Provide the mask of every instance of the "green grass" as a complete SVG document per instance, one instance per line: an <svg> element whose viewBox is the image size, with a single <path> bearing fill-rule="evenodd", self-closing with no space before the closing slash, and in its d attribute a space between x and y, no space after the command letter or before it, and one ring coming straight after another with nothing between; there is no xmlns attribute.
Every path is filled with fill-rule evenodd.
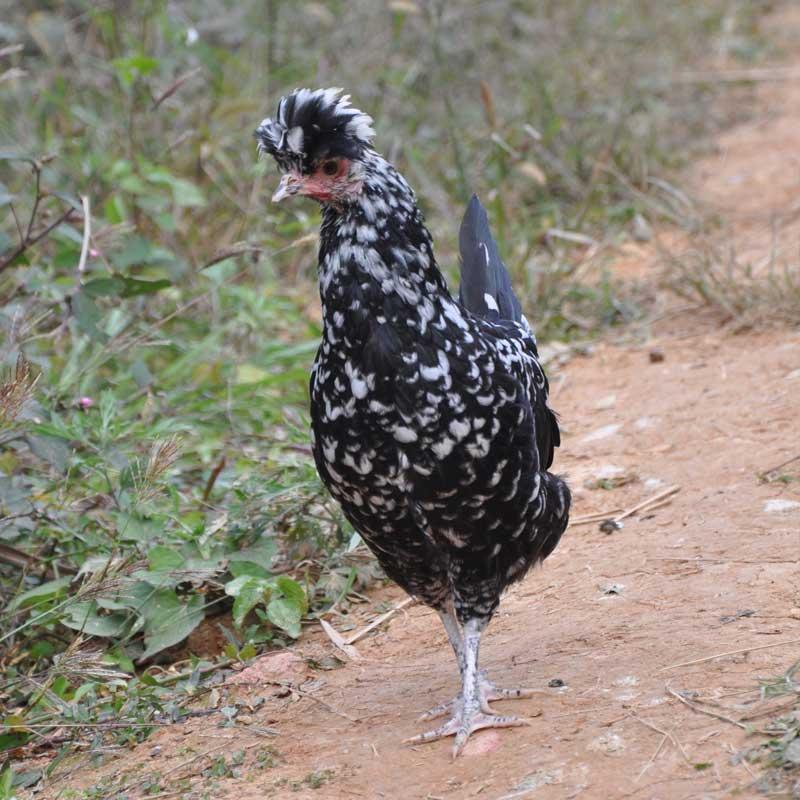
<svg viewBox="0 0 800 800"><path fill-rule="evenodd" d="M373 567L349 547L357 542L318 482L307 448L307 379L320 331L315 282L317 211L307 204L275 209L266 202L276 174L268 162L257 162L251 132L284 91L298 85L343 85L376 118L379 148L400 166L420 195L445 269L454 277L456 228L469 192L476 189L488 206L505 258L542 339L591 335L638 312L587 249L630 234L640 216L675 221L669 193L651 179L681 167L714 130L729 120L713 86L676 82L674 74L718 46L742 60L759 56L758 5L719 0L698 4L624 0L469 4L435 2L167 3L156 0L121 7L77 1L7 7L0 28L0 359L5 374L0 391L0 667L2 671L0 748L15 754L69 752L52 734L66 722L84 748L141 740L155 724L178 718L214 667L180 645L205 617L226 609L227 663L294 640L306 620L369 581ZM183 662L173 675L158 666L177 657Z"/></svg>

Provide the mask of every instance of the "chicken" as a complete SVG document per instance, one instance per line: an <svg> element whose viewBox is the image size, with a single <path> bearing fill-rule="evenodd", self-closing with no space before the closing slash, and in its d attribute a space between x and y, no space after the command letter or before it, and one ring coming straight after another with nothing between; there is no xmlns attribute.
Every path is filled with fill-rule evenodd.
<svg viewBox="0 0 800 800"><path fill-rule="evenodd" d="M472 731L527 724L524 719L496 714L490 702L529 695L528 689L498 689L477 666L480 636L497 608L503 590L552 552L567 526L571 495L565 481L548 471L560 440L556 416L547 404L548 382L537 357L536 343L489 230L486 212L473 195L460 229L461 281L459 301L453 299L435 261L431 237L407 181L373 147L372 118L352 106L340 89L296 90L281 99L274 119L264 119L256 132L260 152L272 155L283 174L273 200L307 195L323 206L318 269L324 331L310 379L313 452L320 477L388 575L406 591L438 612L456 657L462 685L459 696L422 716L449 716L444 725L407 741L425 742L454 735L453 757L460 753Z"/></svg>

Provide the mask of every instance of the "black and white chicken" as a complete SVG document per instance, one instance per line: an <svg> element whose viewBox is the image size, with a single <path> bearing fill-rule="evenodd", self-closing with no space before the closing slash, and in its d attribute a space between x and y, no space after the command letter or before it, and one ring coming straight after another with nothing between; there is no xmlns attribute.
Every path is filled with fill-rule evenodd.
<svg viewBox="0 0 800 800"><path fill-rule="evenodd" d="M537 357L536 343L489 230L486 212L473 195L460 229L461 283L458 301L452 297L435 260L431 238L407 181L373 147L372 117L354 108L340 89L296 90L280 100L275 118L264 119L256 131L260 152L271 154L284 174L272 201L308 195L323 205L318 268L324 331L310 379L313 452L320 477L389 576L407 592L438 612L454 650L462 680L461 695L422 716L449 715L443 726L408 741L424 742L455 735L454 756L459 754L471 733L482 728L527 724L522 718L495 714L490 701L527 696L528 690L497 688L478 667L479 641L505 589L553 551L567 525L571 493L563 480L548 471L560 439L556 417L547 404L548 383Z"/></svg>

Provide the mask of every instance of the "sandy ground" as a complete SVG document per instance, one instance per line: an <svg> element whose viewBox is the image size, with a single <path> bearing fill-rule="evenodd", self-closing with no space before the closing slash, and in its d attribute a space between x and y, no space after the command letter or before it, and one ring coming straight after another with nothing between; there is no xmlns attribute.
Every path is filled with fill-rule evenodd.
<svg viewBox="0 0 800 800"><path fill-rule="evenodd" d="M84 796L143 797L149 775L151 797L210 797L235 800L276 797L424 799L501 798L705 798L757 796L754 768L735 754L760 742L733 721L759 728L786 697L765 703L758 698L758 681L784 672L800 653L800 461L777 471L795 479L786 483L760 481L758 475L800 454L800 333L785 330L737 335L724 332L710 314L681 310L662 315L637 344L606 342L554 372L554 402L566 430L556 464L576 492L575 515L629 507L673 484L681 489L666 506L628 518L622 529L607 535L596 524L571 526L554 555L507 596L484 639L482 662L499 684L531 686L535 697L497 705L531 719L531 727L476 733L461 759L450 761L450 740L413 748L400 741L426 728L416 715L457 692L457 669L435 613L413 606L356 646L361 658L327 671L337 650L321 632L301 640L295 661L272 655L249 669L258 684L230 686L211 697L220 706L245 703L235 727L221 727L219 712L162 730L99 768L53 779L41 798L111 782L118 789ZM775 218L792 235L800 202L800 80L762 84L757 118L724 134L716 153L699 163L690 178L707 201L722 208L747 246L762 254ZM774 22L784 41L800 41L800 10L791 9ZM398 589L378 591L374 604L401 601ZM362 613L363 624L378 615L374 605ZM587 488L600 478L617 488ZM268 680L290 682L294 692Z"/></svg>

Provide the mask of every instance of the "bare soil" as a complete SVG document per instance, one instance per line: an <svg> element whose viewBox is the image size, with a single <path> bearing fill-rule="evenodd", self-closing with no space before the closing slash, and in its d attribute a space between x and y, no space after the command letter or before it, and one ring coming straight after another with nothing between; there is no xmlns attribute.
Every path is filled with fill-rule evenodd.
<svg viewBox="0 0 800 800"><path fill-rule="evenodd" d="M313 665L344 657L320 631L302 639L294 651L303 661L270 655L248 670L257 684L231 683L212 699L219 705L267 698L234 727L222 727L220 712L163 729L135 749L120 753L97 770L77 769L66 779L54 778L41 797L91 787L110 779L130 797L143 796L143 777L153 776L155 797L210 797L242 800L269 797L425 799L446 798L684 798L757 796L755 767L735 755L762 740L730 721L744 720L758 730L786 697L766 703L758 697L758 680L781 674L800 654L800 461L776 471L787 481L763 482L758 475L800 454L800 331L782 330L734 335L720 328L717 318L677 303L649 327L647 338L634 343L606 341L553 372L554 400L565 430L556 465L575 488L574 516L629 507L674 483L681 491L657 510L627 518L623 528L607 535L596 524L571 526L555 553L506 597L484 640L482 663L499 684L537 689L534 698L501 703L498 708L530 718L531 727L476 733L460 760L450 761L451 740L411 748L401 740L425 729L417 714L458 691L457 669L437 616L425 607L413 606L356 645L361 658L331 670ZM800 79L762 83L755 119L723 135L715 155L703 159L688 178L708 202L721 206L752 251L764 253L772 220L779 217L791 236L800 196ZM773 23L783 42L800 39L800 9L788 8ZM378 615L377 605L400 602L403 593L391 587L377 592L359 621L365 624ZM236 751L244 751L243 762L219 777L201 774L222 754L229 762ZM691 708L672 693L690 692ZM270 682L289 682L296 692Z"/></svg>

